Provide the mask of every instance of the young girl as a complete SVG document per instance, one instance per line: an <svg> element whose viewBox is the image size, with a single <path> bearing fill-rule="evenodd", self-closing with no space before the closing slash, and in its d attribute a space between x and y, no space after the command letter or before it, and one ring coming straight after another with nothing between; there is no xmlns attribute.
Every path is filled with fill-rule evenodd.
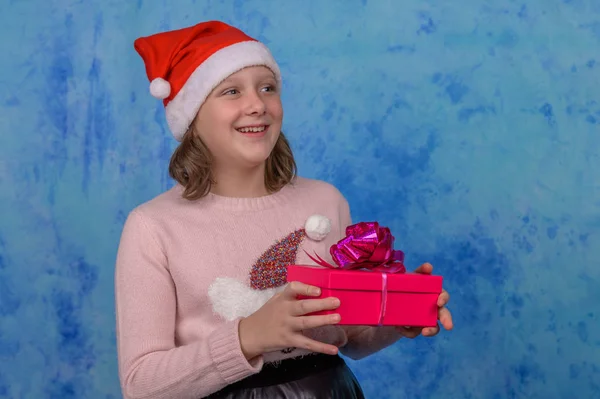
<svg viewBox="0 0 600 399"><path fill-rule="evenodd" d="M337 351L358 360L392 344L402 336L414 337L422 333L420 329L338 326L338 315L318 316L307 314L340 306L336 298L298 300L298 295L319 296L318 288L296 283L286 284L285 266L291 264L314 264L303 251L325 255L351 222L348 203L336 188L324 182L297 177L293 154L282 131L281 72L266 46L231 26L215 21L137 39L134 46L144 61L152 95L163 100L169 129L180 144L172 156L169 171L177 183L173 188L131 211L125 224L117 257L115 278L119 372L125 398L363 398L359 384ZM444 292L439 298L440 320L445 328L451 328L451 316L444 306L449 296ZM431 265L423 265L418 272L431 273ZM423 335L436 335L438 328L423 331Z"/></svg>

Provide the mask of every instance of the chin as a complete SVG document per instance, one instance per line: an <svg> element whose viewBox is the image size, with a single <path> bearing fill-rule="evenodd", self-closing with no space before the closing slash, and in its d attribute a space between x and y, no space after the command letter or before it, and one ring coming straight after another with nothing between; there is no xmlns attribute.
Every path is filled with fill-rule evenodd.
<svg viewBox="0 0 600 399"><path fill-rule="evenodd" d="M255 156L257 155L243 157L243 161L245 165L246 165L250 168L253 168L258 167L264 164L268 158L268 154L264 156Z"/></svg>
<svg viewBox="0 0 600 399"><path fill-rule="evenodd" d="M253 149L247 148L243 151L240 152L240 159L243 159L244 163L254 166L258 166L262 164L267 160L274 148L274 145L270 145L267 147L257 148Z"/></svg>

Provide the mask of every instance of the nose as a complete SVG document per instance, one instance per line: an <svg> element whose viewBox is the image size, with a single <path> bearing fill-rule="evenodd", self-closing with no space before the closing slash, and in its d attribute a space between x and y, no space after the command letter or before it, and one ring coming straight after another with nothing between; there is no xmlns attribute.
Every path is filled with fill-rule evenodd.
<svg viewBox="0 0 600 399"><path fill-rule="evenodd" d="M252 115L263 115L266 110L266 105L264 101L258 93L254 92L250 92L247 96L246 109L247 114Z"/></svg>

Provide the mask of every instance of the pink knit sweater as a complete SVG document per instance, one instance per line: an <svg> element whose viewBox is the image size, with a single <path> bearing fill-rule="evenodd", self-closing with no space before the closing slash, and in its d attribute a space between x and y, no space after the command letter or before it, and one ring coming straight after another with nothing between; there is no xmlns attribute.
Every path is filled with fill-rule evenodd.
<svg viewBox="0 0 600 399"><path fill-rule="evenodd" d="M189 201L182 198L182 187L178 185L132 211L125 224L117 257L115 280L119 370L124 398L200 398L260 371L264 363L307 354L305 350L293 349L263 355L249 363L241 352L238 330L239 320L255 311L285 283L285 264L314 264L303 251L315 252L331 262L328 249L343 236L345 228L350 222L348 203L336 188L321 181L298 178L294 182L273 195L257 198L227 198L211 194L197 201ZM312 330L309 335L319 340L339 346L342 353L356 359L373 353L395 342L400 337L393 328L383 328L330 326ZM332 222L331 231L323 241L315 241L306 236L304 228L306 219L313 214L325 215Z"/></svg>

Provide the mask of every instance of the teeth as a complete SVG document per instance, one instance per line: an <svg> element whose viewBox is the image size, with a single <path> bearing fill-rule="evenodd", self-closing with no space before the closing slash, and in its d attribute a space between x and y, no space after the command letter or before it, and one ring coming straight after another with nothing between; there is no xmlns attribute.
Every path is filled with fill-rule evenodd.
<svg viewBox="0 0 600 399"><path fill-rule="evenodd" d="M250 132L254 133L261 132L265 130L265 126L262 126L260 127L241 128L237 130L243 133L250 133Z"/></svg>

